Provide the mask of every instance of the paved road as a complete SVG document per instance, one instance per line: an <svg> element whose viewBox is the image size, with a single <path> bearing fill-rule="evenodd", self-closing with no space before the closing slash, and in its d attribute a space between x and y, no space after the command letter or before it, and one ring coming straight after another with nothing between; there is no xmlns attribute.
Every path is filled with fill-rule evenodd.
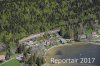
<svg viewBox="0 0 100 66"><path fill-rule="evenodd" d="M43 36L45 33L45 32L44 32L37 34L33 34L27 37L26 37L19 41L19 43L21 43L25 41L26 40L37 37ZM58 29L56 30L52 30L47 32L48 33L55 33L61 30Z"/></svg>

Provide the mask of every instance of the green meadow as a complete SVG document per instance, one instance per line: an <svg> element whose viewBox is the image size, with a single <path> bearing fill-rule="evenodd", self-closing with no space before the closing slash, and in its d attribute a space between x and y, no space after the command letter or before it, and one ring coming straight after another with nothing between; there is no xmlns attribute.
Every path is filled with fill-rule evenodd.
<svg viewBox="0 0 100 66"><path fill-rule="evenodd" d="M20 66L20 63L15 59L13 59L7 62L0 66Z"/></svg>

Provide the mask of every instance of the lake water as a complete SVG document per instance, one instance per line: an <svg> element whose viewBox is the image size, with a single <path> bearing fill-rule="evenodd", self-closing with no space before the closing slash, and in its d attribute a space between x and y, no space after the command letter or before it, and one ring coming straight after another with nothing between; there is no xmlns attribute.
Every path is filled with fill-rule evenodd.
<svg viewBox="0 0 100 66"><path fill-rule="evenodd" d="M54 48L50 49L46 54L46 62L48 62L48 63L52 65L50 66L100 66L100 45L90 44L77 44L73 45L67 45L61 46ZM55 59L57 60L61 59L59 60L68 59L78 59L76 63L73 61L73 64L71 61L70 64L68 60L67 63L54 63ZM53 59L52 61L50 60Z"/></svg>

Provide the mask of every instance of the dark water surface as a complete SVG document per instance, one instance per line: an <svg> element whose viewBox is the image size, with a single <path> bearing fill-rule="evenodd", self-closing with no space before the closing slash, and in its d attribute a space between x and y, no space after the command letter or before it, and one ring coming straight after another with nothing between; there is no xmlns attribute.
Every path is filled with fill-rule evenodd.
<svg viewBox="0 0 100 66"><path fill-rule="evenodd" d="M61 46L54 48L50 49L47 53L46 56L46 60L47 62L52 64L53 66L100 66L100 45L90 44L76 44L78 45L74 44L76 45L69 45ZM51 58L60 59L67 59L71 58L69 59L78 58L76 59L84 58L82 59L86 58L89 59L87 63L82 62L84 63L80 63L81 60L80 59L77 63L73 63L69 64L67 63L63 64L65 63L57 64L53 64L51 62ZM94 60L91 58L95 58L94 62L92 64L92 60ZM91 63L88 63L90 59Z"/></svg>

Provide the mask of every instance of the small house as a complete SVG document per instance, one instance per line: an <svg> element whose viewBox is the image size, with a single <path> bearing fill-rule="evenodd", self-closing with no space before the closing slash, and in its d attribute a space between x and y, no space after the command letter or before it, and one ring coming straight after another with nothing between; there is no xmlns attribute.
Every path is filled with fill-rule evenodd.
<svg viewBox="0 0 100 66"><path fill-rule="evenodd" d="M96 32L92 32L92 35L96 35L98 33Z"/></svg>
<svg viewBox="0 0 100 66"><path fill-rule="evenodd" d="M82 34L80 35L79 36L79 40L82 41L87 41L88 37L87 39L87 35L83 34Z"/></svg>
<svg viewBox="0 0 100 66"><path fill-rule="evenodd" d="M30 40L34 42L36 41L36 37L32 38Z"/></svg>
<svg viewBox="0 0 100 66"><path fill-rule="evenodd" d="M92 32L92 37L95 38L99 37L97 34L97 32Z"/></svg>
<svg viewBox="0 0 100 66"><path fill-rule="evenodd" d="M69 43L75 40L71 39L66 39L67 43Z"/></svg>
<svg viewBox="0 0 100 66"><path fill-rule="evenodd" d="M5 55L0 55L0 61L4 61L5 59Z"/></svg>
<svg viewBox="0 0 100 66"><path fill-rule="evenodd" d="M100 29L99 28L97 32L98 32L99 35L100 33Z"/></svg>
<svg viewBox="0 0 100 66"><path fill-rule="evenodd" d="M88 37L84 34L82 34L81 36L80 34L80 39L86 39Z"/></svg>
<svg viewBox="0 0 100 66"><path fill-rule="evenodd" d="M18 61L22 61L23 55L24 54L21 54L16 57L16 58Z"/></svg>
<svg viewBox="0 0 100 66"><path fill-rule="evenodd" d="M59 38L60 42L64 44L65 43L67 42L65 39L61 38Z"/></svg>

